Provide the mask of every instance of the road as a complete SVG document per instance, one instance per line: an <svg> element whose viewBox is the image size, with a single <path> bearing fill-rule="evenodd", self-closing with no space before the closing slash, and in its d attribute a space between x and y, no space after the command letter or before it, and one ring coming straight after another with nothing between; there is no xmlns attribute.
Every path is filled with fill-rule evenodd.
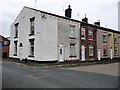
<svg viewBox="0 0 120 90"><path fill-rule="evenodd" d="M14 63L14 62L3 60L2 67L2 88L117 88L118 86L118 78L117 76L113 76L101 74L89 72L81 71L70 70L58 68L42 68L38 67L38 68L31 67L24 65Z"/></svg>

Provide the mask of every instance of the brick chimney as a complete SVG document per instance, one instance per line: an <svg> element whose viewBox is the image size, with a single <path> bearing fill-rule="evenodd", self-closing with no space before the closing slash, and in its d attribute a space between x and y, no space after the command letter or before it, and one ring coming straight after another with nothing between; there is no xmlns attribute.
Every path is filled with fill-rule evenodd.
<svg viewBox="0 0 120 90"><path fill-rule="evenodd" d="M68 9L65 10L65 17L71 18L72 10L70 5L69 4Z"/></svg>
<svg viewBox="0 0 120 90"><path fill-rule="evenodd" d="M100 20L97 21L99 22L95 22L94 25L99 26L100 26Z"/></svg>
<svg viewBox="0 0 120 90"><path fill-rule="evenodd" d="M88 23L88 18L86 18L87 13L86 15L85 13L85 18L82 19L82 22L87 23Z"/></svg>

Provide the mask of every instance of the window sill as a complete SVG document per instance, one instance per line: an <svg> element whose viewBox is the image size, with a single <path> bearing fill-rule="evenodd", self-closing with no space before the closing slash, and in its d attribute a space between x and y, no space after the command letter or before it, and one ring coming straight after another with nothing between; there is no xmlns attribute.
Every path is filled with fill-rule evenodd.
<svg viewBox="0 0 120 90"><path fill-rule="evenodd" d="M95 55L89 55L89 57L93 57Z"/></svg>
<svg viewBox="0 0 120 90"><path fill-rule="evenodd" d="M92 39L87 39L90 41L95 41Z"/></svg>
<svg viewBox="0 0 120 90"><path fill-rule="evenodd" d="M118 42L115 42L115 44L118 44Z"/></svg>
<svg viewBox="0 0 120 90"><path fill-rule="evenodd" d="M34 57L34 55L30 55L27 57Z"/></svg>
<svg viewBox="0 0 120 90"><path fill-rule="evenodd" d="M102 55L105 56L109 56L107 55Z"/></svg>
<svg viewBox="0 0 120 90"><path fill-rule="evenodd" d="M107 41L103 41L103 43L107 43Z"/></svg>
<svg viewBox="0 0 120 90"><path fill-rule="evenodd" d="M18 38L16 35L14 38Z"/></svg>
<svg viewBox="0 0 120 90"><path fill-rule="evenodd" d="M29 36L31 36L35 35L34 32L33 34L29 34Z"/></svg>
<svg viewBox="0 0 120 90"><path fill-rule="evenodd" d="M17 54L13 54L13 56L17 56Z"/></svg>
<svg viewBox="0 0 120 90"><path fill-rule="evenodd" d="M86 40L86 38L81 38L82 40Z"/></svg>
<svg viewBox="0 0 120 90"><path fill-rule="evenodd" d="M76 39L76 37L68 37L71 39Z"/></svg>
<svg viewBox="0 0 120 90"><path fill-rule="evenodd" d="M9 46L9 44L7 45L1 45L4 46Z"/></svg>
<svg viewBox="0 0 120 90"><path fill-rule="evenodd" d="M70 58L77 57L76 55L74 56L69 56Z"/></svg>

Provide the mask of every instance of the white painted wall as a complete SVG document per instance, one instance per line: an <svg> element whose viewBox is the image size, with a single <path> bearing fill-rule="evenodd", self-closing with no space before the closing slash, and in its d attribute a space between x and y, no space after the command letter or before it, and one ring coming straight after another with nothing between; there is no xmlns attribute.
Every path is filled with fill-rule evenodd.
<svg viewBox="0 0 120 90"><path fill-rule="evenodd" d="M27 57L29 58L28 59L40 61L51 61L58 60L57 55L57 19L54 17L47 15L47 18L46 19L42 19L41 17L41 13L27 8L25 6L23 9L11 26L11 36L10 53L10 57L17 58L19 58L20 57L19 50L18 48L18 56L13 56L14 52L14 41L17 40L18 40L18 46L21 43L23 43L23 56L21 57L25 58ZM30 52L29 50L30 46L29 43L29 39L32 39L30 38L35 38L34 47L35 48L34 51L35 51L34 56L36 57L32 58L28 57L28 56ZM33 17L35 17L35 35L33 36L29 36L30 30L30 21L29 19ZM19 27L18 34L18 38L16 39L14 39L15 28L14 25L15 23L19 23L18 29Z"/></svg>

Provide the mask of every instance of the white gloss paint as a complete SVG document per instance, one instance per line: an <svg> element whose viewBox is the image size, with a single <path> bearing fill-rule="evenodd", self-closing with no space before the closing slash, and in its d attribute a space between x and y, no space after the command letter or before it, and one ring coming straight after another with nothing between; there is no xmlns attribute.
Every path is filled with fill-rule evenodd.
<svg viewBox="0 0 120 90"><path fill-rule="evenodd" d="M98 49L98 60L101 60L101 51L102 50Z"/></svg>

